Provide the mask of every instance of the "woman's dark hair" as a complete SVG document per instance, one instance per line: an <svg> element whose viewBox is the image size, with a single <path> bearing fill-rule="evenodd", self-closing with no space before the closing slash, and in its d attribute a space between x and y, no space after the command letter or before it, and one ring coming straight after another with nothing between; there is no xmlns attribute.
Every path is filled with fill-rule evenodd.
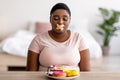
<svg viewBox="0 0 120 80"><path fill-rule="evenodd" d="M57 3L57 4L53 6L50 12L50 15L55 11L58 9L63 9L67 11L70 16L71 16L71 13L69 7L64 3Z"/></svg>

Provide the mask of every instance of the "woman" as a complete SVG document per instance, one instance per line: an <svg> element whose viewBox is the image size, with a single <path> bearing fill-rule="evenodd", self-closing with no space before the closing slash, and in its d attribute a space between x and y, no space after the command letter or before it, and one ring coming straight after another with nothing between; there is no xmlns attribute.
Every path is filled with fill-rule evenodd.
<svg viewBox="0 0 120 80"><path fill-rule="evenodd" d="M58 3L52 7L50 14L50 21L52 28L53 29L49 31L42 34L38 34L32 41L29 47L27 61L27 70L30 71L45 71L49 66L54 64L55 65L59 65L74 66L79 67L80 71L89 71L90 69L90 60L88 47L86 45L83 38L80 34L72 32L73 31L68 30L68 27L70 23L71 17L71 13L67 5L63 3Z"/></svg>

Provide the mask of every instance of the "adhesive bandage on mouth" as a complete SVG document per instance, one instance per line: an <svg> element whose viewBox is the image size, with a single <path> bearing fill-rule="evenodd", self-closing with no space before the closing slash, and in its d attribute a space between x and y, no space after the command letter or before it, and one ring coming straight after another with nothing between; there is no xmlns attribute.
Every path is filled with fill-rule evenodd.
<svg viewBox="0 0 120 80"><path fill-rule="evenodd" d="M57 25L56 29L59 30L63 31L62 30L64 29L64 25L63 24L61 25L57 24Z"/></svg>

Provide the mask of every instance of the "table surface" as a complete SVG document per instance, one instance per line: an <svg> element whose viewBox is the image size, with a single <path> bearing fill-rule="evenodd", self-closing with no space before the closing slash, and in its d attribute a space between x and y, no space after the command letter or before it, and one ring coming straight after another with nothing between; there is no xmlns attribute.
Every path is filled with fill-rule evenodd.
<svg viewBox="0 0 120 80"><path fill-rule="evenodd" d="M51 79L47 77L46 78L45 72L22 72L24 71L19 72L15 71L17 72L0 72L0 80L53 80L55 79ZM71 80L120 80L120 72L80 72L80 76L74 79Z"/></svg>

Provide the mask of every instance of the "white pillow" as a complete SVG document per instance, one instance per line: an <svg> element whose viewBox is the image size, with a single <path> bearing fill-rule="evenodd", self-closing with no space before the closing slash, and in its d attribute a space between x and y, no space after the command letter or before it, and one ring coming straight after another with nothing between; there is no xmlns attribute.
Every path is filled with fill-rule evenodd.
<svg viewBox="0 0 120 80"><path fill-rule="evenodd" d="M28 31L24 30L20 30L13 35L9 37L2 41L1 46L2 51L6 52L6 53L14 55L27 57L27 53L29 45L33 38L34 38L35 34L32 33Z"/></svg>

